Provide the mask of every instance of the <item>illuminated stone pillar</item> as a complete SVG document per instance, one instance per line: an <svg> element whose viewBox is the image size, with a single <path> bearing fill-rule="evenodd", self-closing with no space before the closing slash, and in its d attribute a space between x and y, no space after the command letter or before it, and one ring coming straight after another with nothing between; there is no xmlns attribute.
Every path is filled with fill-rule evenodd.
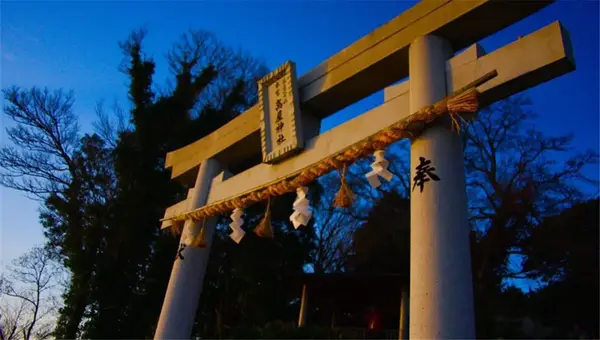
<svg viewBox="0 0 600 340"><path fill-rule="evenodd" d="M425 130L411 145L411 254L410 277L410 337L417 339L471 339L475 336L468 221L467 216L467 203L462 142L458 134L450 130L450 125L439 121ZM409 47L410 110L414 112L441 99L446 96L446 62L452 55L452 49L446 41L438 37L429 35L417 38Z"/></svg>

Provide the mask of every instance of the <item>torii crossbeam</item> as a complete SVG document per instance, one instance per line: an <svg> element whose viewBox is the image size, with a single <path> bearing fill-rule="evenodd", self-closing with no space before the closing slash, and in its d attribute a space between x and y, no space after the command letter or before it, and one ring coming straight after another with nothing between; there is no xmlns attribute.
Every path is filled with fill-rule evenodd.
<svg viewBox="0 0 600 340"><path fill-rule="evenodd" d="M200 293L215 224L215 215L231 209L233 200L291 177L408 117L412 114L488 74L495 73L494 78L474 88L480 95L479 105L484 106L574 70L575 66L568 35L564 28L556 22L487 55L475 44L454 57L451 51L463 48L543 8L551 2L477 1L447 0L443 1L423 1L299 78L297 84L304 126L303 137L306 142L300 152L275 164L261 163L233 176L227 173L227 167L238 159L261 154L260 109L255 106L203 139L167 154L166 167L172 168L172 177L188 183L195 177L195 187L189 191L187 199L167 209L163 221L163 229L184 223L179 252L185 255L185 260L175 260L155 338L189 338ZM411 142L411 178L416 181L431 161L439 180L429 183L426 191L415 190L411 196L411 243L410 336L418 338L474 338L474 326L465 186L460 139L442 123L423 125L424 131ZM346 106L407 76L409 81L385 89L385 103L323 134L318 134L319 120ZM204 236L203 246L194 246L201 228Z"/></svg>

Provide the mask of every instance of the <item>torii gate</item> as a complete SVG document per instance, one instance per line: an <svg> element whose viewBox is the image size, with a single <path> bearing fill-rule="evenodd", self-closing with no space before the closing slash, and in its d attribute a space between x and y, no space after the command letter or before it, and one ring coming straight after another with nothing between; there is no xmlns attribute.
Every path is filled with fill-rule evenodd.
<svg viewBox="0 0 600 340"><path fill-rule="evenodd" d="M156 339L190 337L204 276L216 221L215 214L234 208L233 198L245 197L243 202L251 202L250 194L277 182L298 183L289 179L383 132L406 128L407 121L421 133L411 140L411 179L424 174L432 166L438 179L426 183L425 190L415 189L411 195L410 338L474 338L475 333L463 156L460 138L442 121L419 120L424 107L437 102L438 114L447 113L449 104L443 97L466 86L474 87L479 95L479 107L484 106L574 70L575 66L568 34L558 21L487 55L476 42L549 5L553 1L424 0L341 51L296 80L293 63L287 63L260 82L261 98L259 103L209 135L187 146L167 154L165 166L172 169L172 177L194 186L187 199L166 209L163 228L176 226L184 221L179 250L173 268L155 335ZM409 81L385 89L385 103L323 134L319 134L320 120L353 103L410 75ZM274 81L282 75L293 102L286 107L287 141L278 146L275 124L279 122L273 113ZM256 156L263 152L263 162L231 177L226 169L236 161ZM452 53L476 43L457 55ZM197 241L200 236L204 241L200 247ZM411 137L400 132L399 137Z"/></svg>

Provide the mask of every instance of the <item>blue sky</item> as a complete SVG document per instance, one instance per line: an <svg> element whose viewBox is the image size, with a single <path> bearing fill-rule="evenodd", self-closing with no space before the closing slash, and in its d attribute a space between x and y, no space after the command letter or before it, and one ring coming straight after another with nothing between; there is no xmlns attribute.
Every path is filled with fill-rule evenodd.
<svg viewBox="0 0 600 340"><path fill-rule="evenodd" d="M127 78L116 70L122 58L117 43L135 29L144 26L150 31L145 45L147 54L154 57L158 64L155 80L160 84L169 76L164 58L167 51L180 35L190 28L212 31L227 45L241 48L264 60L271 70L288 60L294 60L300 75L413 5L413 2L403 1L176 1L169 2L149 1L114 1L92 2L84 1L8 2L4 1L1 10L1 88L11 85L74 89L76 97L75 110L85 131L90 131L94 118L93 108L96 101L103 99L109 103L116 99L126 105ZM480 42L489 52L559 19L571 34L577 65L576 71L528 91L539 114L538 127L548 134L576 133L575 143L578 149L598 149L599 84L598 1L560 1ZM2 188L0 199L0 265L5 264L37 243L43 243L42 229L38 221L37 204L17 192ZM327 120L324 125L330 127L383 102L382 94L378 93ZM6 142L4 127L8 123L2 115L2 143ZM588 170L589 175L598 178L598 167Z"/></svg>

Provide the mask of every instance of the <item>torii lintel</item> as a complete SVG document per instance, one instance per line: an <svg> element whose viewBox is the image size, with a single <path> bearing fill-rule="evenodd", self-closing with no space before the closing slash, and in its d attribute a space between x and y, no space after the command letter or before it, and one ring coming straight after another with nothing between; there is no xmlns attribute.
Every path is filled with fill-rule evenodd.
<svg viewBox="0 0 600 340"><path fill-rule="evenodd" d="M464 48L522 19L551 4L553 0L534 1L530 2L485 0L426 0L420 2L398 16L352 44L298 78L301 110L305 116L314 117L314 122L303 137L308 140L318 134L319 120L408 76L408 47L416 37L429 34L437 35L449 41L455 50ZM193 182L198 166L203 160L213 157L226 161L251 158L260 155L260 111L255 105L213 133L195 142L166 154L165 168L172 168L171 176L187 183Z"/></svg>

